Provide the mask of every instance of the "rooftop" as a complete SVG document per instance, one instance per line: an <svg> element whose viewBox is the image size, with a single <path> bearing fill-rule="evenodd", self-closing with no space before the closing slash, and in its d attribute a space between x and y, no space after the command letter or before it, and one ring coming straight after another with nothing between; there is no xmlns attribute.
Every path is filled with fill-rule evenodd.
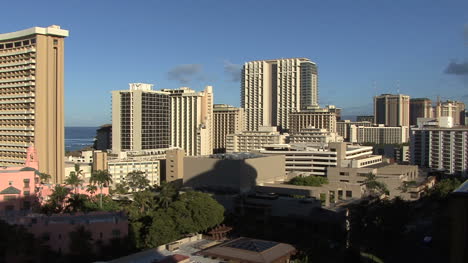
<svg viewBox="0 0 468 263"><path fill-rule="evenodd" d="M31 35L38 35L36 34L45 35L50 35L57 36L66 37L70 34L68 30L61 29L60 26L55 25L51 25L51 26L45 28L41 27L35 27L18 31L9 33L0 34L0 41L7 40L11 40Z"/></svg>

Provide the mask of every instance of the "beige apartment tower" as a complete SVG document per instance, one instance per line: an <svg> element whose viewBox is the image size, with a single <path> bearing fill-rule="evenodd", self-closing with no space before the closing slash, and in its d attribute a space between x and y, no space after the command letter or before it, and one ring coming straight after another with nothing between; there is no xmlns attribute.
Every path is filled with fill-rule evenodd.
<svg viewBox="0 0 468 263"><path fill-rule="evenodd" d="M167 92L170 97L170 124L171 130L170 145L184 150L187 156L208 155L212 153L213 147L213 90L212 86L206 86L203 92L198 92L186 87L182 87L178 89L162 89L163 92Z"/></svg>
<svg viewBox="0 0 468 263"><path fill-rule="evenodd" d="M376 124L382 124L393 127L398 126L410 126L410 121L409 119L410 115L410 111L409 107L410 103L410 96L406 95L398 94L394 95L390 94L382 94L382 95L374 97L374 115Z"/></svg>
<svg viewBox="0 0 468 263"><path fill-rule="evenodd" d="M54 25L46 28L36 27L11 33L0 34L0 166L12 166L24 164L26 157L26 149L32 144L36 146L39 162L39 172L50 174L53 182L62 182L64 171L64 107L63 103L64 91L64 38L68 36L69 32Z"/></svg>
<svg viewBox="0 0 468 263"><path fill-rule="evenodd" d="M117 153L124 151L136 151L156 149L168 148L170 143L170 102L169 93L151 90L153 85L141 83L129 83L129 90L112 91L112 152Z"/></svg>
<svg viewBox="0 0 468 263"><path fill-rule="evenodd" d="M215 104L213 109L214 121L214 130L213 153L224 153L226 150L226 136L229 134L236 134L241 132L244 130L243 127L244 122L243 117L243 109L224 104Z"/></svg>
<svg viewBox="0 0 468 263"><path fill-rule="evenodd" d="M410 100L410 125L417 125L417 118L432 118L432 103L430 99L426 98L413 98L411 99Z"/></svg>
<svg viewBox="0 0 468 263"><path fill-rule="evenodd" d="M466 125L465 120L465 105L463 102L457 101L448 100L444 102L441 102L439 100L434 108L434 116L435 118L446 117L452 117L453 119L453 125L458 126L462 125Z"/></svg>
<svg viewBox="0 0 468 263"><path fill-rule="evenodd" d="M245 129L249 131L257 131L260 126L277 126L283 131L288 129L290 113L299 111L308 107L318 105L318 80L317 65L306 58L291 58L289 59L281 59L253 61L245 63L242 71L241 94L241 106L244 110L245 118Z"/></svg>

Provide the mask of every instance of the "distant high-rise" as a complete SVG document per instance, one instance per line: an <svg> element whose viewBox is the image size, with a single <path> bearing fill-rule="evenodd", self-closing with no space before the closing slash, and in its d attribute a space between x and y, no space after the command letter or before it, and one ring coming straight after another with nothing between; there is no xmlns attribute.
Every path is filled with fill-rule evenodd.
<svg viewBox="0 0 468 263"><path fill-rule="evenodd" d="M436 106L434 108L434 116L435 118L444 117L451 117L453 118L453 122L454 126L465 125L465 105L463 102L457 101L448 100L444 102L437 102Z"/></svg>
<svg viewBox="0 0 468 263"><path fill-rule="evenodd" d="M34 143L37 153L40 172L50 174L53 182L59 183L63 181L64 167L64 109L63 105L64 87L64 38L68 36L69 32L55 25L46 28L36 27L10 33L0 34L0 166L17 166L26 162L27 148Z"/></svg>
<svg viewBox="0 0 468 263"><path fill-rule="evenodd" d="M168 148L170 144L170 102L169 93L151 90L153 85L140 83L129 83L129 90L112 91L112 150L115 154L121 151L136 151L153 149Z"/></svg>
<svg viewBox="0 0 468 263"><path fill-rule="evenodd" d="M292 112L296 112L311 106L318 106L318 80L317 65L306 58L291 58L289 59L263 60L247 62L244 66L242 72L241 95L241 106L244 110L245 118L245 128L249 131L257 131L260 126L278 126L282 130L288 130L289 114Z"/></svg>
<svg viewBox="0 0 468 263"><path fill-rule="evenodd" d="M376 124L383 124L387 126L409 126L409 105L410 97L406 95L398 94L394 95L390 94L382 94L382 95L374 97L374 115Z"/></svg>
<svg viewBox="0 0 468 263"><path fill-rule="evenodd" d="M184 149L187 156L204 155L212 154L213 147L213 87L207 86L204 91L200 92L184 87L177 89L163 89L162 91L170 94L171 116L170 127L171 125L171 146Z"/></svg>
<svg viewBox="0 0 468 263"><path fill-rule="evenodd" d="M242 132L244 130L243 127L244 122L243 117L243 109L224 104L214 104L213 112L214 116L213 130L214 134L213 149L214 153L224 153L226 150L226 136L229 134L234 134Z"/></svg>
<svg viewBox="0 0 468 263"><path fill-rule="evenodd" d="M417 118L431 118L432 116L432 103L430 99L426 98L412 98L414 99L410 99L410 125L417 125Z"/></svg>

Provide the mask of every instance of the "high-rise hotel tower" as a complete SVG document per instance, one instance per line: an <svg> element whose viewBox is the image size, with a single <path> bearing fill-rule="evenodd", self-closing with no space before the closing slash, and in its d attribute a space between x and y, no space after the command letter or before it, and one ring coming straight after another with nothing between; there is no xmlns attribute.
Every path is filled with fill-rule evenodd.
<svg viewBox="0 0 468 263"><path fill-rule="evenodd" d="M245 63L242 72L241 95L241 106L244 110L245 118L245 129L249 131L257 131L260 126L278 126L282 130L288 130L289 114L292 112L296 112L309 107L318 105L318 80L317 65L306 58L292 58L288 59L281 59L253 61Z"/></svg>
<svg viewBox="0 0 468 263"><path fill-rule="evenodd" d="M152 84L136 83L129 83L129 90L112 91L112 152L117 153L124 151L135 151L168 148L170 144L170 102L169 93L152 90Z"/></svg>
<svg viewBox="0 0 468 263"><path fill-rule="evenodd" d="M64 117L63 113L64 81L64 38L68 36L69 32L54 25L46 28L36 27L10 33L0 34L0 166L7 166L19 165L25 163L27 148L33 143L37 151L40 172L50 174L53 182L62 182L64 171Z"/></svg>

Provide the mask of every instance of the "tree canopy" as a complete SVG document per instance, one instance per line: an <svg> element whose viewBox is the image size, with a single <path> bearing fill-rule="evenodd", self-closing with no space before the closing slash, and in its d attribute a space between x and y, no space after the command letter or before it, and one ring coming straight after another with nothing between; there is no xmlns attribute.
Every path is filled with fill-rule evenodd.
<svg viewBox="0 0 468 263"><path fill-rule="evenodd" d="M326 177L316 176L311 175L311 176L302 177L300 176L295 177L291 179L288 183L288 184L304 186L320 186L324 184L328 184L328 180Z"/></svg>

